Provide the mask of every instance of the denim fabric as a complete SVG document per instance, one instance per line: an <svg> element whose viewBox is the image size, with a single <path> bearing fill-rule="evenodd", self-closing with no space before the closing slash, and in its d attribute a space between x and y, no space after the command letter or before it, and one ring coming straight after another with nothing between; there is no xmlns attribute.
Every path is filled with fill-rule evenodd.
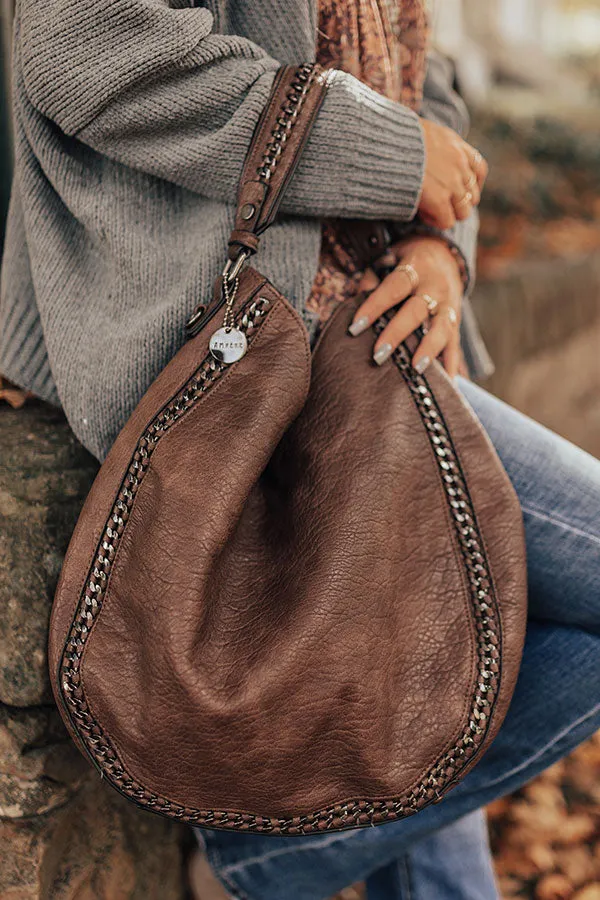
<svg viewBox="0 0 600 900"><path fill-rule="evenodd" d="M490 851L486 816L482 810L477 810L435 831L410 847L389 865L377 871L367 879L368 900L392 900L400 897L406 900L490 900L498 897Z"/></svg>
<svg viewBox="0 0 600 900"><path fill-rule="evenodd" d="M481 762L443 801L406 820L362 830L312 837L273 837L203 831L199 837L219 878L233 897L244 900L322 900L353 882L367 880L370 900L496 900L483 816L473 813L492 800L514 790L567 753L600 727L600 462L509 407L475 385L459 380L459 385L493 441L519 496L524 516L528 556L529 618L523 661L513 701L499 734Z"/></svg>

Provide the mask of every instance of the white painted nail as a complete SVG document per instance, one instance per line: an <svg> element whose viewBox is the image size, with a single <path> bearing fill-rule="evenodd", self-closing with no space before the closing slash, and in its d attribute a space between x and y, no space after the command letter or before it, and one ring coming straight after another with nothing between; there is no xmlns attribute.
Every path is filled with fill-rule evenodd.
<svg viewBox="0 0 600 900"><path fill-rule="evenodd" d="M353 336L357 336L365 331L369 326L369 319L365 316L361 316L349 326L348 331Z"/></svg>
<svg viewBox="0 0 600 900"><path fill-rule="evenodd" d="M390 343L383 343L372 356L377 365L382 365L390 356L393 349Z"/></svg>
<svg viewBox="0 0 600 900"><path fill-rule="evenodd" d="M414 366L415 371L419 374L423 374L430 364L431 361L429 356L423 356Z"/></svg>

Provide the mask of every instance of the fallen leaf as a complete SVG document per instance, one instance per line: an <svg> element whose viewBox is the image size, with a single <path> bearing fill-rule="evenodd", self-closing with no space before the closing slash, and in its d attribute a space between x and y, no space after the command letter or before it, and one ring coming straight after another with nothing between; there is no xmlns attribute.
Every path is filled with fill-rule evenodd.
<svg viewBox="0 0 600 900"><path fill-rule="evenodd" d="M579 814L581 815L572 815L566 818L563 823L559 839L560 844L573 844L585 841L589 839L593 836L596 829L594 819L589 815Z"/></svg>
<svg viewBox="0 0 600 900"><path fill-rule="evenodd" d="M525 851L525 856L535 867L538 873L544 873L551 872L555 866L555 859L553 850L548 844L539 842L540 843L532 843Z"/></svg>
<svg viewBox="0 0 600 900"><path fill-rule="evenodd" d="M555 853L556 865L559 870L568 877L575 887L580 887L586 883L594 879L596 872L596 866L592 856L591 849L584 846L569 846L571 847L559 849Z"/></svg>
<svg viewBox="0 0 600 900"><path fill-rule="evenodd" d="M563 833L567 818L565 811L552 808L536 806L519 800L515 805L512 814L513 819L548 839L552 839Z"/></svg>
<svg viewBox="0 0 600 900"><path fill-rule="evenodd" d="M523 884L522 880L507 875L498 877L498 885L501 896L504 900L512 900L522 895Z"/></svg>
<svg viewBox="0 0 600 900"><path fill-rule="evenodd" d="M510 797L502 797L494 801L488 805L487 810L488 819L493 820L504 816L511 811L512 803L513 802Z"/></svg>
<svg viewBox="0 0 600 900"><path fill-rule="evenodd" d="M559 783L555 783L543 777L530 782L522 791L527 800L531 803L560 811L566 811L566 806L565 799Z"/></svg>
<svg viewBox="0 0 600 900"><path fill-rule="evenodd" d="M573 892L573 887L570 881L563 875L559 873L555 873L544 876L537 885L535 891L535 896L536 900L570 900Z"/></svg>
<svg viewBox="0 0 600 900"><path fill-rule="evenodd" d="M13 385L0 375L0 401L6 402L14 409L21 409L27 400L34 396L31 393L24 391Z"/></svg>
<svg viewBox="0 0 600 900"><path fill-rule="evenodd" d="M594 883L587 886L576 892L571 900L600 900L600 883Z"/></svg>

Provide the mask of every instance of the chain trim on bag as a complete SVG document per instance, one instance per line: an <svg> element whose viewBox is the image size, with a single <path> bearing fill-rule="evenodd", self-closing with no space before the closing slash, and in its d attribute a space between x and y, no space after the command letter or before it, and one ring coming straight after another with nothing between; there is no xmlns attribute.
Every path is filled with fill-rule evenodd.
<svg viewBox="0 0 600 900"><path fill-rule="evenodd" d="M259 178L264 184L268 184L280 158L296 121L302 109L307 95L321 68L315 63L307 63L298 67L291 82L287 95L287 101L282 106L274 128L271 133L271 139L267 144L261 163L256 170Z"/></svg>
<svg viewBox="0 0 600 900"><path fill-rule="evenodd" d="M185 415L217 380L227 367L208 355L193 377L174 399L151 423L139 441L107 524L69 634L61 663L60 678L61 693L75 728L96 766L115 788L140 806L192 825L249 832L294 835L372 825L409 816L434 801L452 784L483 742L499 687L500 629L497 605L483 543L467 487L449 434L434 396L425 378L413 369L406 349L401 345L392 356L410 391L427 433L438 468L468 578L478 649L478 679L471 706L467 727L457 742L409 794L388 800L354 800L306 815L289 818L272 818L246 813L188 808L146 789L126 771L112 743L90 711L80 681L80 669L84 648L94 622L99 614L116 551L153 452L161 438L178 419ZM238 322L250 339L266 313L268 301L260 298L251 303ZM381 318L374 327L379 334L387 321Z"/></svg>

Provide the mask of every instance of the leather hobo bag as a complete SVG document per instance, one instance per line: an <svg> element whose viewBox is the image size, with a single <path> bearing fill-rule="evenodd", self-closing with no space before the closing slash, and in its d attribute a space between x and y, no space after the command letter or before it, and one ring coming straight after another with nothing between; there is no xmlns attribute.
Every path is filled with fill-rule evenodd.
<svg viewBox="0 0 600 900"><path fill-rule="evenodd" d="M52 612L49 653L52 681L62 715L76 743L108 783L140 806L191 825L289 836L377 824L407 816L440 799L477 762L498 731L511 698L522 652L526 604L524 543L520 507L504 470L477 418L436 362L421 376L410 365L410 340L381 368L371 362L373 334L385 327L385 316L358 338L347 334L357 304L340 304L311 351L302 318L268 280L245 263L273 218L328 86L329 77L313 65L281 69L246 159L226 270L217 283L213 300L189 320L189 339L148 390L112 447L87 498L66 557Z"/></svg>

